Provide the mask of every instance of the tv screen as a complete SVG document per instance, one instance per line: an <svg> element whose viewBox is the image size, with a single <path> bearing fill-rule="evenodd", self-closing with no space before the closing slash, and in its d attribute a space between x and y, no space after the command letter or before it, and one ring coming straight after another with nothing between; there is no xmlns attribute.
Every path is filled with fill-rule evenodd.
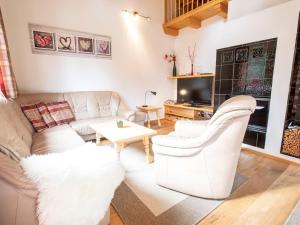
<svg viewBox="0 0 300 225"><path fill-rule="evenodd" d="M177 84L177 101L180 103L189 103L193 105L211 105L212 103L213 78L209 77L205 78L178 79Z"/></svg>

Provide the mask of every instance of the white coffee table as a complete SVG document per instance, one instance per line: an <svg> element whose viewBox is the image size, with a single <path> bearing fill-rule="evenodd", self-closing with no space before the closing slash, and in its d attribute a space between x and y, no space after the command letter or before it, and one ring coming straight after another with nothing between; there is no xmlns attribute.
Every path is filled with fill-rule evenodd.
<svg viewBox="0 0 300 225"><path fill-rule="evenodd" d="M158 133L154 130L150 129L128 121L123 120L123 124L124 124L123 128L117 128L117 121L113 121L101 123L96 123L90 124L90 127L96 131L96 145L100 145L101 138L104 137L113 143L119 158L120 157L120 153L126 143L134 141L142 140L145 148L146 157L146 161L150 164L153 160L150 153L150 137Z"/></svg>

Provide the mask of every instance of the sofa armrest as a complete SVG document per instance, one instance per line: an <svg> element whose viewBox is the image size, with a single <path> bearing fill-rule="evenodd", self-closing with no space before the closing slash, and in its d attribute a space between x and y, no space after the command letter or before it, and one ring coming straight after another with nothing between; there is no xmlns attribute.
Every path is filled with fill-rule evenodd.
<svg viewBox="0 0 300 225"><path fill-rule="evenodd" d="M135 117L136 111L132 110L127 110L123 109L118 111L118 116L119 116L129 121L134 121Z"/></svg>

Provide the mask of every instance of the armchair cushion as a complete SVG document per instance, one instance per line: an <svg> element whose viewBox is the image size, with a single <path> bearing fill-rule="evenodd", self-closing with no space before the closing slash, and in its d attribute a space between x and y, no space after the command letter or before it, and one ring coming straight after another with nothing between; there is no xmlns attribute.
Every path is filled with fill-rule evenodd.
<svg viewBox="0 0 300 225"><path fill-rule="evenodd" d="M188 120L180 120L182 121L177 121L175 125L175 132L181 134L185 136L200 136L205 130L209 121L209 120L194 121Z"/></svg>

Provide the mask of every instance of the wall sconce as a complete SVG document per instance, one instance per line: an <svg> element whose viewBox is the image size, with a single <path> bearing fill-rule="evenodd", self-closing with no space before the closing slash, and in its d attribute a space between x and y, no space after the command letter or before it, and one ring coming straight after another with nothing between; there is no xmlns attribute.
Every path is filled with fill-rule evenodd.
<svg viewBox="0 0 300 225"><path fill-rule="evenodd" d="M140 14L136 11L133 11L123 10L121 11L125 14L128 14L134 17L140 17L150 22L151 20L152 19L148 16L145 16Z"/></svg>

